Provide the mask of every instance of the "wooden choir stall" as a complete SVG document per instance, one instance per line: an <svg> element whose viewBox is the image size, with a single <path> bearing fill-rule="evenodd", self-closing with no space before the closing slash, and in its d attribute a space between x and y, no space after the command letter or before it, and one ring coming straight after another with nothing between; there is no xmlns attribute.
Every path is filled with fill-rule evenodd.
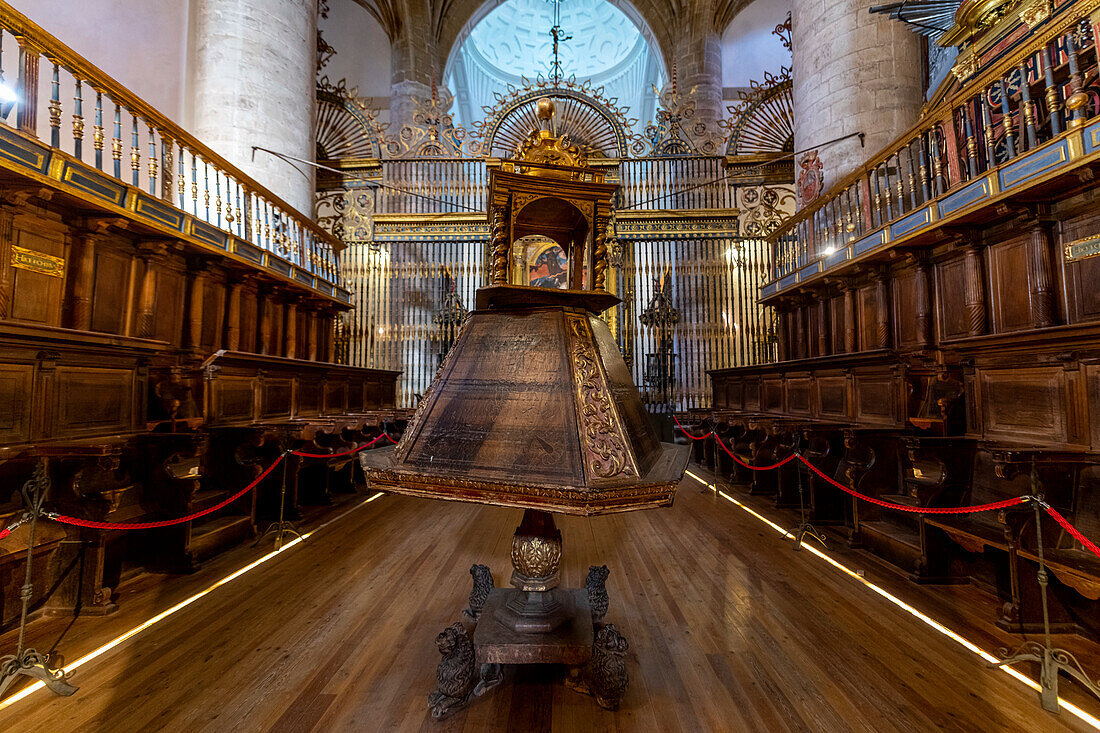
<svg viewBox="0 0 1100 733"><path fill-rule="evenodd" d="M775 312L778 363L711 371L714 409L696 412L697 425L711 426L740 459L766 466L798 451L835 480L862 493L911 506L952 508L1038 493L1087 535L1100 531L1100 266L1097 169L1100 165L1100 125L1095 91L1097 14L1082 17L1081 4L1056 4L1054 10L1033 18L1013 13L987 28L973 30L968 46L914 128L805 206L770 238L773 273L758 295ZM708 441L696 454L755 493L773 496L778 506L798 507L800 485L812 521L891 561L920 583L973 583L996 593L1002 603L996 623L1009 630L1031 633L1041 629L1035 515L1027 506L963 516L903 514L853 499L794 461L775 472L749 472ZM1045 514L1041 529L1049 571L1051 628L1100 639L1100 562Z"/></svg>

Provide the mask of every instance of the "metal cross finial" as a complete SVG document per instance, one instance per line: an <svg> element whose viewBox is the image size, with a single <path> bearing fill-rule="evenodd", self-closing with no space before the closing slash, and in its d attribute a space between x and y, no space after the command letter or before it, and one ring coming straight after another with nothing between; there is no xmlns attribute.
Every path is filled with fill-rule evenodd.
<svg viewBox="0 0 1100 733"><path fill-rule="evenodd" d="M559 57L559 43L573 39L571 35L565 36L560 24L560 10L561 0L553 0L554 10L554 24L549 32L553 40L552 50L553 56L553 60L550 65L550 79L555 87L559 84L564 75L561 63Z"/></svg>

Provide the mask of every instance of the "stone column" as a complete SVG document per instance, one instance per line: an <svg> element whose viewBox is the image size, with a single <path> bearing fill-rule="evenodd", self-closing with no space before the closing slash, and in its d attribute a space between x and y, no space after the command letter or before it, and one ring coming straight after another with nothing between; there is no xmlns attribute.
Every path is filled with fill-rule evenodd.
<svg viewBox="0 0 1100 733"><path fill-rule="evenodd" d="M307 166L299 166L309 175L303 175L284 161L259 151L253 160L252 145L260 145L309 161L315 158L313 127L315 96L317 0L193 0L191 10L193 32L189 73L189 129L201 140L251 177L306 215L313 216L314 172Z"/></svg>
<svg viewBox="0 0 1100 733"><path fill-rule="evenodd" d="M714 29L714 10L708 3L688 3L686 8L681 30L674 54L678 86L681 91L690 94L696 109L695 121L705 122L712 133L717 133L717 121L725 117L722 95L722 62L720 33Z"/></svg>
<svg viewBox="0 0 1100 733"><path fill-rule="evenodd" d="M878 0L794 0L792 14L794 108L798 111L794 123L794 150L804 150L849 133L862 132L866 135L863 149L857 137L818 149L826 189L893 140L916 121L922 102L921 56L919 37L903 24L867 11Z"/></svg>
<svg viewBox="0 0 1100 733"><path fill-rule="evenodd" d="M433 84L442 87L442 67L434 35L428 29L430 22L427 4L413 0L396 0L392 4L397 16L403 20L391 42L391 67L390 129L394 134L399 133L402 125L411 123L416 103L430 98ZM450 94L444 89L438 89L439 94Z"/></svg>

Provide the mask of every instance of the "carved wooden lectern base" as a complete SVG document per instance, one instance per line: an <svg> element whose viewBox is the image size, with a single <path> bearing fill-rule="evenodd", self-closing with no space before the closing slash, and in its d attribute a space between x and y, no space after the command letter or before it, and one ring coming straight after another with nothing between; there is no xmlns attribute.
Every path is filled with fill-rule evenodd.
<svg viewBox="0 0 1100 733"><path fill-rule="evenodd" d="M443 657L437 670L437 688L427 697L432 717L440 718L488 691L503 679L499 666L505 664L567 664L571 669L565 683L573 690L594 696L600 706L616 710L629 682L624 659L629 645L613 625L598 623L609 607L605 584L608 573L606 566L591 566L584 589L558 589L562 537L549 513L528 509L514 535L511 556L513 565L512 588L495 588L489 569L479 564L470 569L475 582L466 614L473 623L455 623L436 638Z"/></svg>

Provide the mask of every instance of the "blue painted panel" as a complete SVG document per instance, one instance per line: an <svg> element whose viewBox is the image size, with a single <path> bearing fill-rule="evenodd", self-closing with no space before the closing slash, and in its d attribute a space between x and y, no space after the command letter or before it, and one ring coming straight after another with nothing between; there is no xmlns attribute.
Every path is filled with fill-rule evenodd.
<svg viewBox="0 0 1100 733"><path fill-rule="evenodd" d="M10 129L0 126L0 156L44 175L48 173L50 151L47 147L27 141Z"/></svg>
<svg viewBox="0 0 1100 733"><path fill-rule="evenodd" d="M125 205L126 191L125 186L115 180L95 171L71 163L66 161L62 173L62 180L79 189L120 207Z"/></svg>
<svg viewBox="0 0 1100 733"><path fill-rule="evenodd" d="M876 247L879 246L885 242L885 231L881 230L855 242L852 248L854 255L859 255Z"/></svg>
<svg viewBox="0 0 1100 733"><path fill-rule="evenodd" d="M333 286L326 282L318 278L316 282L315 288L319 291L326 294L331 295L333 294Z"/></svg>
<svg viewBox="0 0 1100 733"><path fill-rule="evenodd" d="M351 295L349 291L336 287L338 288L334 288L334 295L339 299L347 303L350 303Z"/></svg>
<svg viewBox="0 0 1100 733"><path fill-rule="evenodd" d="M798 273L796 272L788 275L781 279L778 284L779 289L784 289L798 282Z"/></svg>
<svg viewBox="0 0 1100 733"><path fill-rule="evenodd" d="M292 268L291 264L268 252L266 266L286 276L290 276Z"/></svg>
<svg viewBox="0 0 1100 733"><path fill-rule="evenodd" d="M810 276L817 274L821 272L821 262L820 260L803 267L799 271L799 279L802 280Z"/></svg>
<svg viewBox="0 0 1100 733"><path fill-rule="evenodd" d="M144 217L166 225L182 232L186 214L180 210L175 208L145 194L139 194L135 203L135 212Z"/></svg>
<svg viewBox="0 0 1100 733"><path fill-rule="evenodd" d="M1086 128L1083 133L1084 143L1084 150L1086 154L1096 152L1100 147L1100 121Z"/></svg>
<svg viewBox="0 0 1100 733"><path fill-rule="evenodd" d="M303 270L296 268L295 271L295 278L299 281L311 286L312 286L313 282L313 276L309 273Z"/></svg>
<svg viewBox="0 0 1100 733"><path fill-rule="evenodd" d="M778 287L778 283L773 282L760 288L761 297L764 297L773 293L777 291Z"/></svg>
<svg viewBox="0 0 1100 733"><path fill-rule="evenodd" d="M921 228L927 225L931 222L931 212L930 208L926 207L916 212L915 212L896 222L890 226L891 238L896 239Z"/></svg>
<svg viewBox="0 0 1100 733"><path fill-rule="evenodd" d="M245 258L258 263L263 263L264 250L242 240L237 240L235 246L235 252Z"/></svg>
<svg viewBox="0 0 1100 733"><path fill-rule="evenodd" d="M983 178L969 184L958 191L948 196L938 203L939 215L943 217L967 207L991 196L988 178Z"/></svg>
<svg viewBox="0 0 1100 733"><path fill-rule="evenodd" d="M194 237L204 242L226 250L228 246L229 236L226 232L199 220L196 219L192 221L192 228L191 232Z"/></svg>
<svg viewBox="0 0 1100 733"><path fill-rule="evenodd" d="M999 178L1002 190L1006 190L1021 184L1046 172L1066 164L1069 158L1069 150L1068 141L1064 139L1057 144L1050 148L1027 155L1003 168L999 173Z"/></svg>
<svg viewBox="0 0 1100 733"><path fill-rule="evenodd" d="M833 267L841 262L848 260L851 255L851 247L845 247L829 255L825 260L824 267L827 269Z"/></svg>

